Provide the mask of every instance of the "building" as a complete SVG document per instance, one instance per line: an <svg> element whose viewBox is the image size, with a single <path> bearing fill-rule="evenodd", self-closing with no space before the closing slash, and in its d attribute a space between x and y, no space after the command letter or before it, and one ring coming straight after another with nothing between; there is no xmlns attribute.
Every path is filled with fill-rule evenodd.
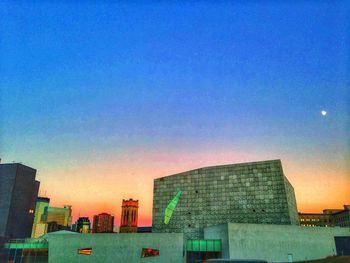
<svg viewBox="0 0 350 263"><path fill-rule="evenodd" d="M12 238L26 238L31 236L35 210L35 205L38 193L40 183L35 180L36 174L36 170L32 168L19 163L13 163L9 164L0 164L0 244L6 240Z"/></svg>
<svg viewBox="0 0 350 263"><path fill-rule="evenodd" d="M324 208L323 213L299 213L299 221L301 226L316 227L314 226L325 227L332 227L336 226L343 227L350 227L350 205L344 205L344 209L325 209Z"/></svg>
<svg viewBox="0 0 350 263"><path fill-rule="evenodd" d="M38 207L38 209L35 221L33 225L33 229L32 236L33 238L37 238L44 234L61 230L71 230L72 220L72 211L71 206L67 205L63 207L49 207L49 199L40 197L38 199L36 207Z"/></svg>
<svg viewBox="0 0 350 263"><path fill-rule="evenodd" d="M129 200L124 200L123 198L122 205L121 219L120 228L120 233L135 233L137 232L138 218L138 200L134 200L130 198Z"/></svg>
<svg viewBox="0 0 350 263"><path fill-rule="evenodd" d="M227 223L257 223L262 224L299 225L298 216L294 190L284 174L280 160L224 165L202 168L160 178L154 180L154 187L152 232L165 232L184 233L185 239L203 239L203 229L208 226ZM171 217L165 218L164 214L167 209Z"/></svg>
<svg viewBox="0 0 350 263"><path fill-rule="evenodd" d="M102 213L98 215L95 215L93 218L93 227L92 232L95 233L113 233L114 223L114 216L111 215L107 213Z"/></svg>
<svg viewBox="0 0 350 263"><path fill-rule="evenodd" d="M332 214L309 213L299 213L299 218L300 224L301 226L305 226L316 227L314 226L323 227L332 227L334 226Z"/></svg>
<svg viewBox="0 0 350 263"><path fill-rule="evenodd" d="M309 228L293 225L249 224L226 223L221 225L211 226L204 229L204 236L205 240L222 240L221 255L222 258L251 259L265 260L269 262L290 262L305 261L324 258L336 255L350 255L350 229L346 228L320 228L322 227Z"/></svg>
<svg viewBox="0 0 350 263"><path fill-rule="evenodd" d="M268 262L289 262L319 259L335 255L350 255L350 228L307 228L295 225L249 224L228 223L203 228L204 239L198 240L189 239L184 243L183 233L139 233L129 234L125 233L115 234L108 234L98 233L91 235L83 235L57 232L48 234L48 259L49 263L73 262L113 263L117 262L140 263L144 262L165 263L195 263L217 258L226 259L232 258L244 260L264 260ZM144 257L153 257L148 259Z"/></svg>
<svg viewBox="0 0 350 263"><path fill-rule="evenodd" d="M79 217L75 225L76 225L76 232L84 234L90 233L91 228L91 224L89 218L87 217Z"/></svg>
<svg viewBox="0 0 350 263"><path fill-rule="evenodd" d="M350 205L344 205L344 210L333 213L333 221L335 226L344 227L350 227Z"/></svg>
<svg viewBox="0 0 350 263"><path fill-rule="evenodd" d="M50 199L46 197L38 197L36 201L36 206L35 210L34 219L31 238L37 238L47 233L47 225L43 218L45 210L49 207L49 205Z"/></svg>
<svg viewBox="0 0 350 263"><path fill-rule="evenodd" d="M90 235L49 235L49 262L56 263L76 262L93 263L113 263L117 262L140 263L146 262L161 263L183 263L184 256L183 239L183 235L179 233L159 233L155 234L143 233L136 233L130 234L126 233L114 234L109 234L98 233Z"/></svg>
<svg viewBox="0 0 350 263"><path fill-rule="evenodd" d="M72 221L72 209L70 205L64 205L64 207L46 207L46 209L44 209L44 213L42 216L42 221L46 223L47 225L47 233L48 233L60 230L69 230L71 229Z"/></svg>
<svg viewBox="0 0 350 263"><path fill-rule="evenodd" d="M70 235L78 233L62 230L50 234L50 235L46 234L38 238L18 239L13 239L9 242L4 245L4 258L0 262L9 263L19 262L38 263L49 263L48 252L48 248L49 240L50 236L59 234L60 235L64 235L68 234Z"/></svg>

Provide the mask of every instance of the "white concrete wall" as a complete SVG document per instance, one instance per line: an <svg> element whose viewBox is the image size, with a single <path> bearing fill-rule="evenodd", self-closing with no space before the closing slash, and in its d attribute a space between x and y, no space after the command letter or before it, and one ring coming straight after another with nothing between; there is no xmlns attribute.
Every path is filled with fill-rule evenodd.
<svg viewBox="0 0 350 263"><path fill-rule="evenodd" d="M304 227L288 225L274 225L252 224L230 224L227 224L227 236L228 242L223 242L223 246L228 243L228 248L223 248L223 251L229 250L229 258L242 259L259 259L266 260L270 262L288 262L288 254L292 255L294 261L317 259L323 258L336 254L334 236L350 236L350 228L342 228ZM225 225L207 227L204 231L205 238L210 239L222 238Z"/></svg>
<svg viewBox="0 0 350 263"><path fill-rule="evenodd" d="M117 233L111 234L63 234L49 235L49 263L119 263L169 263L184 263L183 250L183 234L167 233ZM160 255L156 257L141 258L141 254L142 248L151 248L160 250ZM78 255L78 249L92 247L92 255Z"/></svg>

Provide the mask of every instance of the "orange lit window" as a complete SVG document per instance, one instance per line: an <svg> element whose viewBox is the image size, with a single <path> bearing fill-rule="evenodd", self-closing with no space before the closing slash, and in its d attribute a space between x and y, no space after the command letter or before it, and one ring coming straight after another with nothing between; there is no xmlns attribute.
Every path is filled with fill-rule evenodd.
<svg viewBox="0 0 350 263"><path fill-rule="evenodd" d="M92 248L81 248L83 249L78 249L78 254L87 255L91 255L92 251Z"/></svg>
<svg viewBox="0 0 350 263"><path fill-rule="evenodd" d="M144 257L150 257L159 256L159 250L150 248L143 248L142 251L141 255L142 259Z"/></svg>

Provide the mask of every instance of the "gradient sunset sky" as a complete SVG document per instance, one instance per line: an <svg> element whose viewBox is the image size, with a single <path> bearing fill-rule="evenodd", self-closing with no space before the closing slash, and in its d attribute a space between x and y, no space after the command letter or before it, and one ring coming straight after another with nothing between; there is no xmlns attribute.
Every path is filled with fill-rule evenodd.
<svg viewBox="0 0 350 263"><path fill-rule="evenodd" d="M174 1L148 1L112 1L34 1L30 3L7 1L0 3L0 157L3 163L15 161L36 168L41 194L50 197L53 206L72 205L74 216L90 216L102 212L114 213L119 226L121 199L133 198L140 200L139 225L151 225L153 179L159 177L205 166L281 158L285 174L294 186L299 212L318 212L325 208L340 208L350 201L349 39L349 1L343 1L252 1ZM321 115L322 110L328 111L326 116Z"/></svg>

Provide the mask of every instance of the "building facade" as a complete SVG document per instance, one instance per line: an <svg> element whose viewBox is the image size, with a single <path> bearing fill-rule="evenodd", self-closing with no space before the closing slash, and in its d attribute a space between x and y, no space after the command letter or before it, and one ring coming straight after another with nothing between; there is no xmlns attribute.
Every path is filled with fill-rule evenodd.
<svg viewBox="0 0 350 263"><path fill-rule="evenodd" d="M231 222L238 223L285 224L299 225L294 189L284 175L280 160L266 161L226 165L202 168L160 178L154 180L154 187L152 232L167 232L184 233L186 239L198 239L203 238L203 227ZM168 224L164 223L164 215L169 203L180 191L182 194Z"/></svg>
<svg viewBox="0 0 350 263"><path fill-rule="evenodd" d="M0 164L0 242L9 238L26 238L31 237L33 222L34 221L35 205L38 193L40 183L35 180L36 174L36 170L32 168L19 163L13 163L9 164Z"/></svg>
<svg viewBox="0 0 350 263"><path fill-rule="evenodd" d="M76 225L76 232L84 234L90 233L91 229L91 223L89 218L87 217L79 217L75 225Z"/></svg>
<svg viewBox="0 0 350 263"><path fill-rule="evenodd" d="M293 225L278 225L256 224L238 224L228 223L209 227L204 229L204 237L207 239L218 239L222 241L222 258L249 259L254 259L265 260L269 262L293 262L314 260L334 256L350 255L350 229L346 228L320 228L322 227L309 228Z"/></svg>
<svg viewBox="0 0 350 263"><path fill-rule="evenodd" d="M334 226L333 219L331 214L309 213L299 213L299 218L300 224L301 226L316 227L316 226L321 227L332 227Z"/></svg>
<svg viewBox="0 0 350 263"><path fill-rule="evenodd" d="M44 211L44 213L42 217L44 222L48 223L48 233L51 232L61 230L67 230L71 229L72 221L72 209L70 205L64 205L64 207L47 207Z"/></svg>
<svg viewBox="0 0 350 263"><path fill-rule="evenodd" d="M301 226L314 227L318 226L321 227L332 227L336 226L343 227L350 227L350 205L344 205L344 209L325 209L324 208L323 213L299 213L299 221Z"/></svg>
<svg viewBox="0 0 350 263"><path fill-rule="evenodd" d="M335 226L344 227L350 227L350 205L344 205L344 210L342 211L337 212L333 214L333 218L334 224Z"/></svg>
<svg viewBox="0 0 350 263"><path fill-rule="evenodd" d="M96 215L94 216L93 221L93 225L92 232L95 233L113 233L114 225L114 216L110 214L106 213L102 213L98 215Z"/></svg>
<svg viewBox="0 0 350 263"><path fill-rule="evenodd" d="M126 234L128 233L114 234L109 234L97 233L89 235L50 235L49 240L49 263L65 263L69 262L100 263L114 263L118 262L137 263L151 262L156 263L184 263L183 235L178 233L160 233L154 234L144 233ZM146 254L148 251L155 252Z"/></svg>
<svg viewBox="0 0 350 263"><path fill-rule="evenodd" d="M138 200L134 200L130 198L129 200L124 200L123 198L122 205L121 221L120 226L120 233L135 233L137 232L138 220Z"/></svg>
<svg viewBox="0 0 350 263"><path fill-rule="evenodd" d="M50 199L46 197L38 197L36 203L36 205L34 219L32 231L32 238L37 238L47 233L47 225L43 217L44 217L44 213L47 209L49 206Z"/></svg>

